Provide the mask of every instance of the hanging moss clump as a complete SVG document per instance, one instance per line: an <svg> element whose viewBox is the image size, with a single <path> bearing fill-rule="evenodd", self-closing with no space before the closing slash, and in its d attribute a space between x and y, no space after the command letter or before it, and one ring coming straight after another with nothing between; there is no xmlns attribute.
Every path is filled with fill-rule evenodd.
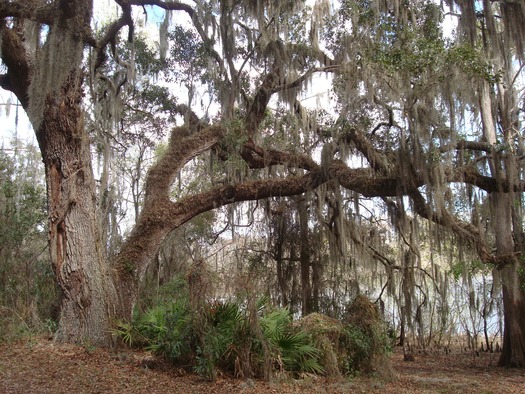
<svg viewBox="0 0 525 394"><path fill-rule="evenodd" d="M67 83L79 83L77 71L82 62L83 50L83 42L70 31L59 26L53 26L48 33L45 42L41 48L37 46L32 78L28 93L29 99L28 115L30 119L34 129L38 129L43 121L45 108L49 104L48 100L56 100L57 95L54 94ZM34 29L34 34L40 34L40 29ZM37 38L31 37L30 41L37 41Z"/></svg>

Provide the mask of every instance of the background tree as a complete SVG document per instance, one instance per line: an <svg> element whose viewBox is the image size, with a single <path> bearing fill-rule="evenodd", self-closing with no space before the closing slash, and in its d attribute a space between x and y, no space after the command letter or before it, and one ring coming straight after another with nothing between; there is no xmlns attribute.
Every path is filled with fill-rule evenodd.
<svg viewBox="0 0 525 394"><path fill-rule="evenodd" d="M16 140L10 144L10 148L0 149L0 220L2 224L0 231L0 309L2 332L0 340L8 339L12 335L16 335L16 327L22 327L26 332L33 328L40 329L44 326L45 321L55 317L57 289L54 285L47 252L45 186L42 181L42 170L39 164L39 154L35 147L23 144Z"/></svg>

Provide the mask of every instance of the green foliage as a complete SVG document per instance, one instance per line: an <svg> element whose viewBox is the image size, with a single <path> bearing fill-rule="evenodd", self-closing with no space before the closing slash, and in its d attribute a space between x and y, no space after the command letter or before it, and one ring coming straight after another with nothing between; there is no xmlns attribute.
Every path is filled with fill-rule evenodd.
<svg viewBox="0 0 525 394"><path fill-rule="evenodd" d="M20 315L16 310L0 305L0 343L5 342L9 342L29 337L32 333L32 329L31 328L26 321L25 316Z"/></svg>
<svg viewBox="0 0 525 394"><path fill-rule="evenodd" d="M55 320L51 318L48 318L44 323L49 334L52 335L57 331L58 327L58 322Z"/></svg>
<svg viewBox="0 0 525 394"><path fill-rule="evenodd" d="M312 340L306 332L300 331L295 332L288 330L276 339L276 343L282 355L281 357L285 370L299 372L305 372L318 374L322 374L324 370L323 366L318 362L319 350L312 344Z"/></svg>
<svg viewBox="0 0 525 394"><path fill-rule="evenodd" d="M450 268L450 272L456 281L457 281L466 274L471 275L475 275L479 273L487 274L491 271L488 266L479 260L473 260L469 261L457 261L456 263L452 264Z"/></svg>
<svg viewBox="0 0 525 394"><path fill-rule="evenodd" d="M456 281L458 281L461 277L464 271L465 264L463 264L465 263L460 261L454 264L450 267L450 271Z"/></svg>
<svg viewBox="0 0 525 394"><path fill-rule="evenodd" d="M501 79L501 75L493 71L491 66L487 61L485 56L480 48L476 48L469 45L455 45L447 52L446 63L453 64L461 69L466 74L471 77L476 77L484 79L490 83L496 83Z"/></svg>
<svg viewBox="0 0 525 394"><path fill-rule="evenodd" d="M519 261L518 265L517 272L519 279L520 286L523 292L524 290L525 292L525 257L522 256Z"/></svg>
<svg viewBox="0 0 525 394"><path fill-rule="evenodd" d="M3 225L0 231L0 243L3 245L19 245L32 236L37 235L45 228L45 221L46 217L45 208L45 191L43 185L37 183L36 179L26 178L23 169L17 170L23 163L16 163L17 158L12 158L0 152L0 204L1 211L0 213Z"/></svg>
<svg viewBox="0 0 525 394"><path fill-rule="evenodd" d="M52 312L57 300L57 290L48 258L47 250L46 195L43 180L41 161L35 147L12 142L15 155L11 156L0 150L0 224L0 296L0 340L8 340L36 331L47 331L43 322L52 317Z"/></svg>
<svg viewBox="0 0 525 394"><path fill-rule="evenodd" d="M370 49L368 55L372 62L380 64L390 71L401 71L416 77L420 76L428 70L442 64L442 58L446 49L446 44L444 39L442 38L439 26L436 22L436 18L430 8L422 19L421 23L414 25L410 24L401 28L391 20L387 19L379 23L378 26L382 39L376 40L374 44Z"/></svg>
<svg viewBox="0 0 525 394"><path fill-rule="evenodd" d="M100 132L109 133L116 139L119 151L127 152L131 151L131 147L136 145L152 147L165 133L178 114L177 107L177 99L167 87L158 83L159 79L164 79L168 65L166 61L158 58L158 51L154 50L143 35L136 34L132 44L121 38L117 41L115 50L119 61L115 61L115 56L108 56L107 61L102 64L99 70L102 77L94 80L94 88L89 91L93 94L92 100L95 104L90 116L88 129L92 129L96 134L97 144L108 143L100 140Z"/></svg>
<svg viewBox="0 0 525 394"><path fill-rule="evenodd" d="M206 319L205 329L201 338L201 344L196 348L197 360L194 370L198 373L209 378L214 378L216 373L215 371L217 367L221 367L234 373L234 364L240 348L242 348L249 333L245 314L237 303L231 302L215 302L208 304Z"/></svg>
<svg viewBox="0 0 525 394"><path fill-rule="evenodd" d="M354 373L360 370L370 357L372 348L372 338L367 335L361 328L353 325L348 325L344 330L344 334L343 338L344 348L349 349L349 353L345 359L345 373Z"/></svg>
<svg viewBox="0 0 525 394"><path fill-rule="evenodd" d="M171 57L171 68L173 72L174 81L181 81L185 83L192 83L200 78L202 83L210 82L206 76L206 72L208 64L207 56L209 51L207 45L201 42L196 32L192 30L186 29L180 26L175 26L172 32L169 33L170 40L176 44L171 47L170 53Z"/></svg>
<svg viewBox="0 0 525 394"><path fill-rule="evenodd" d="M111 332L129 346L134 346L141 347L163 356L175 363L182 363L191 353L192 334L187 305L184 301L179 301L168 304L155 306L143 314L135 316L133 322L117 322L115 328Z"/></svg>
<svg viewBox="0 0 525 394"><path fill-rule="evenodd" d="M188 306L183 302L175 302L170 305L164 306L158 306L151 309L142 317L140 330L143 336L148 339L147 349L162 355L175 362L184 362L186 357L191 353L191 346L193 334L189 321Z"/></svg>
<svg viewBox="0 0 525 394"><path fill-rule="evenodd" d="M454 43L442 33L443 14L439 5L427 2L404 5L406 14L400 11L398 16L389 10L387 4L378 5L366 0L348 0L343 2L339 13L340 23L333 26L333 31L327 39L333 43L333 51L341 50L345 42L353 43L357 40L362 47L356 59L356 63L366 63L378 72L383 73L389 78L396 76L410 77L410 82L435 83L435 80L446 81L459 70L466 78L482 78L493 84L500 80L501 76L493 70L482 48L465 43ZM351 23L351 29L340 29L346 23Z"/></svg>
<svg viewBox="0 0 525 394"><path fill-rule="evenodd" d="M370 372L376 369L390 369L384 356L392 350L392 344L388 335L387 326L381 317L377 308L366 296L358 295L352 304L348 306L344 323L343 335L341 336L342 346L341 346L345 353L345 373L355 373L359 371Z"/></svg>
<svg viewBox="0 0 525 394"><path fill-rule="evenodd" d="M223 140L226 150L230 152L239 152L241 147L245 144L248 138L246 134L246 128L244 123L244 119L240 116L238 116L231 119L226 122L225 126L227 130L227 134Z"/></svg>
<svg viewBox="0 0 525 394"><path fill-rule="evenodd" d="M270 349L272 364L274 368L291 372L301 372L322 373L323 369L318 360L319 351L313 346L312 340L308 334L292 325L292 320L288 309L273 309L268 307L265 300L260 301L255 315L249 313L244 303L229 301L206 302L204 310L199 313L193 311L188 296L187 286L178 278L162 289L157 300L158 304L135 316L132 322L117 322L113 334L121 339L126 345L142 347L166 358L179 366L191 368L205 378L214 379L218 368L233 374L240 365L235 365L242 359L249 369L261 371L266 349ZM262 331L262 337L255 334Z"/></svg>
<svg viewBox="0 0 525 394"><path fill-rule="evenodd" d="M155 76L162 72L167 64L158 57L158 51L153 49L146 41L145 37L144 37L139 34L134 37L133 44L133 49L135 57L134 60L137 67L137 71L144 75L150 75ZM126 54L131 57L129 51Z"/></svg>
<svg viewBox="0 0 525 394"><path fill-rule="evenodd" d="M281 363L283 368L288 371L299 372L306 372L320 374L324 371L323 367L319 364L318 359L320 352L313 344L312 338L304 331L298 328L293 327L290 313L287 308L279 308L271 311L261 317L260 324L265 337L270 343L273 354L274 361Z"/></svg>

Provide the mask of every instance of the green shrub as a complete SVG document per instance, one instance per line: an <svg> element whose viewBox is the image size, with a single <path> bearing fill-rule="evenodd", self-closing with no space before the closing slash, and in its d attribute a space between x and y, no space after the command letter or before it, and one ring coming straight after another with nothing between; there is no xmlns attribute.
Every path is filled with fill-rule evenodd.
<svg viewBox="0 0 525 394"><path fill-rule="evenodd" d="M0 305L0 343L5 342L10 342L24 338L30 336L32 333L31 327L26 323L24 318L18 314L15 310Z"/></svg>
<svg viewBox="0 0 525 394"><path fill-rule="evenodd" d="M273 358L278 367L291 372L306 372L319 374L323 372L323 368L319 362L319 358L320 352L314 345L310 335L298 327L293 326L290 314L288 308L280 308L272 311L265 315L259 320L265 337L269 342L273 351Z"/></svg>
<svg viewBox="0 0 525 394"><path fill-rule="evenodd" d="M165 286L156 296L156 304L142 313L136 312L131 322L117 322L113 334L121 339L126 345L143 348L163 357L178 365L187 365L193 362L195 335L192 324L187 294L180 280L176 279ZM172 291L180 296L175 297Z"/></svg>
<svg viewBox="0 0 525 394"><path fill-rule="evenodd" d="M135 316L132 322L118 322L113 333L129 346L137 346L151 351L180 366L191 368L200 375L209 379L214 379L218 369L239 376L249 377L265 375L265 364L269 359L270 369L296 373L306 372L315 373L322 373L323 369L318 361L319 352L314 346L310 336L305 332L294 326L288 309L269 308L267 300L262 300L254 306L255 310L251 311L246 302L222 301L206 302L198 306L199 310L194 312L188 300L186 288L181 287L179 282L168 284L170 289L177 288L178 296L174 302L165 291L159 292L158 304Z"/></svg>
<svg viewBox="0 0 525 394"><path fill-rule="evenodd" d="M146 349L162 355L177 364L182 364L192 361L192 355L194 352L191 345L194 341L194 335L190 321L190 314L186 304L183 300L167 305L163 305L154 307L146 312L139 321L139 332L147 339L147 343Z"/></svg>
<svg viewBox="0 0 525 394"><path fill-rule="evenodd" d="M157 304L136 315L131 323L120 322L113 331L126 345L142 347L164 357L179 366L190 369L208 379L215 379L218 370L240 377L270 377L274 372L298 375L305 373L322 374L333 377L363 372L378 372L387 377L391 369L386 356L392 347L385 326L375 305L363 296L359 296L347 307L343 322L317 313L309 315L294 323L288 308L271 308L268 298L263 298L258 301L201 301L191 304L187 284L178 278L160 290L156 299Z"/></svg>
<svg viewBox="0 0 525 394"><path fill-rule="evenodd" d="M389 360L386 356L391 350L391 342L388 336L387 326L383 320L376 305L371 302L368 298L362 295L358 295L352 303L347 308L343 323L345 327L344 331L345 335L344 340L348 356L346 373L365 372L367 373L376 372L383 374L385 378L389 378L392 374Z"/></svg>
<svg viewBox="0 0 525 394"><path fill-rule="evenodd" d="M343 342L343 346L347 351L346 358L344 362L344 373L354 373L368 368L369 361L372 354L372 343L373 339L364 332L361 328L351 325L344 327L342 340Z"/></svg>
<svg viewBox="0 0 525 394"><path fill-rule="evenodd" d="M313 313L300 319L296 324L304 332L314 339L313 343L319 353L316 357L325 375L334 378L346 375L351 375L362 372L381 372L390 375L390 365L386 355L391 348L391 343L388 337L385 324L381 318L376 306L369 301L366 297L358 295L353 303L347 306L344 317L342 321L317 313Z"/></svg>
<svg viewBox="0 0 525 394"><path fill-rule="evenodd" d="M235 373L235 360L239 355L239 351L241 344L249 334L246 324L246 318L244 313L238 304L233 302L215 302L208 305L201 337L200 344L196 349L197 356L194 370L201 375L211 379L215 378L217 368L219 367L230 372Z"/></svg>

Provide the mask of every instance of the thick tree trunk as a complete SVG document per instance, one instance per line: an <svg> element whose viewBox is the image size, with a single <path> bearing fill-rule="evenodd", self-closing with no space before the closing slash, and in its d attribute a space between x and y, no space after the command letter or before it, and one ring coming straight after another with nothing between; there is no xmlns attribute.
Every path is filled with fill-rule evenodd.
<svg viewBox="0 0 525 394"><path fill-rule="evenodd" d="M515 255L512 228L512 193L493 193L492 197L496 221L495 226L497 255L502 258L500 273L503 291L504 317L504 329L503 350L499 362L499 366L512 367L525 367L525 298L523 269L523 265Z"/></svg>
<svg viewBox="0 0 525 394"><path fill-rule="evenodd" d="M96 214L95 180L92 171L89 139L84 130L82 110L80 104L82 93L80 82L74 73L58 93L48 98L44 114L44 120L36 133L41 150L46 172L49 218L49 240L52 264L57 280L62 292L59 327L56 336L57 340L68 342L85 342L95 345L107 345L111 339L109 332L115 309L113 304L116 299L104 248L99 237Z"/></svg>
<svg viewBox="0 0 525 394"><path fill-rule="evenodd" d="M91 165L90 142L83 123L82 59L84 51L83 32L88 32L91 21L92 0L72 0L51 3L42 1L40 12L48 25L45 43L41 46L34 43L41 38L26 36L29 30L23 29L25 21L17 21L12 28L2 24L2 59L8 70L0 80L1 86L15 93L28 114L36 134L44 163L46 175L49 219L49 242L51 259L57 282L62 291L59 326L56 336L58 340L68 342L81 342L92 345L108 345L111 341L110 329L116 310L116 294L111 277L111 272L99 234L96 215L96 187Z"/></svg>
<svg viewBox="0 0 525 394"><path fill-rule="evenodd" d="M520 275L520 261L511 261L501 271L503 290L504 316L504 334L503 347L499 363L500 366L525 368L525 293L523 289L523 274Z"/></svg>
<svg viewBox="0 0 525 394"><path fill-rule="evenodd" d="M520 273L524 266L515 255L523 248L522 222L521 215L516 215L516 196L511 188L508 192L498 191L491 194L496 244L496 257L501 261L499 265L503 292L504 326L503 349L499 362L499 366L512 367L525 367L525 295L524 284L525 278ZM513 84L511 80L513 73L504 63L497 66L508 71L502 76L507 80L505 84L501 83L497 85L497 95L491 96L488 83L483 83L480 96L480 105L484 138L494 146L497 142L495 119L493 108L498 108L500 126L503 131L503 137L510 147L514 146L512 131L518 120L514 118L515 110ZM519 184L519 168L513 150L509 149L502 158L500 152L492 151L493 159L490 163L491 174L497 179L505 181L517 188ZM497 106L492 103L493 99L497 99ZM502 61L506 54L501 57L498 62Z"/></svg>
<svg viewBox="0 0 525 394"><path fill-rule="evenodd" d="M65 342L83 342L92 345L108 345L111 341L110 328L114 318L116 296L106 255L97 224L96 189L91 163L90 142L84 126L82 104L83 94L82 81L83 77L82 64L84 45L79 29L89 26L93 2L82 0L74 0L67 2L61 2L55 11L53 23L50 27L44 45L26 53L30 57L26 62L32 66L30 84L20 88L28 93L28 101L25 107L36 133L45 168L47 188L49 221L49 242L51 259L57 282L61 290L60 317L56 339ZM61 59L50 66L49 59Z"/></svg>

